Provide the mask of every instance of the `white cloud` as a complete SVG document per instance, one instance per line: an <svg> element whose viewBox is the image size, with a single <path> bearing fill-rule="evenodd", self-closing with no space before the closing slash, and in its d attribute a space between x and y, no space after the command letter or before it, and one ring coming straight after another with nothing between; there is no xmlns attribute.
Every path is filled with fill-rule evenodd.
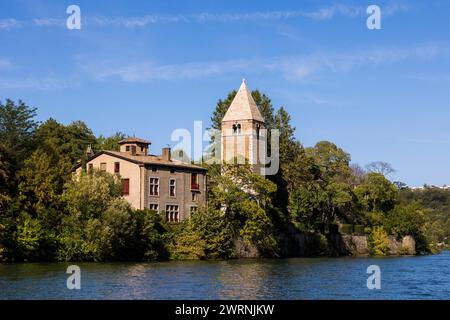
<svg viewBox="0 0 450 320"><path fill-rule="evenodd" d="M322 8L312 11L273 11L261 12L239 13L210 13L206 12L194 14L160 15L158 14L133 17L107 18L109 17L93 17L88 19L87 23L101 27L108 26L125 27L129 28L138 27L142 27L159 23L192 22L202 23L205 22L240 22L266 20L283 20L293 18L307 18L315 20L326 20L338 15L352 18L360 15L365 14L365 8L361 6L337 5Z"/></svg>
<svg viewBox="0 0 450 320"><path fill-rule="evenodd" d="M159 15L143 15L145 16L132 17L128 17L110 18L98 16L88 18L86 24L91 25L102 27L106 27L110 26L131 28L138 27L146 27L144 26L160 23L179 22L188 20L182 15L165 15L167 16Z"/></svg>
<svg viewBox="0 0 450 320"><path fill-rule="evenodd" d="M375 66L395 63L408 60L423 60L449 56L450 50L448 46L432 44L425 44L407 48L399 47L390 47L359 50L348 52L315 52L309 55L299 56L278 57L262 59L234 60L206 62L192 62L177 64L158 64L152 61L143 61L134 63L112 62L103 62L91 61L87 63L79 62L86 72L96 79L103 80L116 77L126 82L140 82L152 80L169 80L199 78L235 73L248 74L266 73L270 72L279 74L285 78L293 81L307 79L313 76L332 73L347 72L366 66Z"/></svg>
<svg viewBox="0 0 450 320"><path fill-rule="evenodd" d="M400 62L406 60L424 60L447 55L450 53L449 47L432 44L426 44L408 48L402 47L392 47L376 48L346 52L316 52L307 56L295 57L291 57L276 59L266 65L270 69L281 69L287 78L300 79L313 75L326 72L347 72L360 67Z"/></svg>
<svg viewBox="0 0 450 320"><path fill-rule="evenodd" d="M60 27L64 27L65 25L65 20L63 19L49 18L45 18L47 19L33 19L34 26L35 25L41 27L51 27L55 26Z"/></svg>
<svg viewBox="0 0 450 320"><path fill-rule="evenodd" d="M157 15L146 15L138 17L126 17L116 18L96 17L91 19L91 22L99 26L107 26L111 25L115 26L132 27L144 27L151 24L177 22L221 22L225 23L230 22L240 22L266 20L284 20L294 18L306 18L314 20L327 20L337 16L342 16L348 18L354 18L366 15L366 6L361 6L338 4L328 6L309 11L296 10L292 11L277 11L238 13L210 13L206 12L195 14ZM409 10L409 7L403 4L391 3L382 7L382 14L389 15Z"/></svg>
<svg viewBox="0 0 450 320"><path fill-rule="evenodd" d="M150 62L144 62L122 66L111 63L94 64L90 63L83 65L83 69L97 79L102 80L113 77L117 77L127 82L139 82L156 79L165 80L186 79L204 77L223 74L229 72L247 69L254 64L250 61L244 61L234 60L232 61L205 63L194 63L176 64L160 65Z"/></svg>
<svg viewBox="0 0 450 320"><path fill-rule="evenodd" d="M4 69L12 67L12 64L8 59L0 58L0 69Z"/></svg>
<svg viewBox="0 0 450 320"><path fill-rule="evenodd" d="M49 77L39 78L28 77L24 78L0 78L0 90L28 90L47 91L60 90L75 86L78 84L77 82L72 80L66 79L62 79L56 78L52 76L47 76Z"/></svg>
<svg viewBox="0 0 450 320"><path fill-rule="evenodd" d="M21 26L21 22L13 18L10 18L6 19L0 19L0 30L9 30L20 27Z"/></svg>
<svg viewBox="0 0 450 320"><path fill-rule="evenodd" d="M141 28L150 25L166 23L193 22L197 23L210 22L220 22L224 23L272 20L283 20L297 18L304 18L319 21L331 19L338 16L349 18L354 18L366 15L366 6L360 5L334 4L312 10L272 11L268 11L264 12L260 11L244 13L211 13L207 12L191 14L150 14L132 17L115 17L93 16L87 16L83 18L83 23L88 26L101 27L110 27ZM13 18L0 20L0 30L7 30L24 25L34 25L40 27L60 27L65 26L65 19L57 18L36 18L31 21L19 21ZM382 13L385 15L390 15L409 10L408 6L402 3L391 2L382 7Z"/></svg>

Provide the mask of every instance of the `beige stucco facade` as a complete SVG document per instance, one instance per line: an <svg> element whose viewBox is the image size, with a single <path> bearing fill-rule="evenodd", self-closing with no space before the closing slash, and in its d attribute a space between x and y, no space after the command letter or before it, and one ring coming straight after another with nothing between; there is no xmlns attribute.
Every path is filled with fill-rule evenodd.
<svg viewBox="0 0 450 320"><path fill-rule="evenodd" d="M86 163L86 167L89 171L90 164L94 170L102 170L101 165L102 163L106 164L106 172L114 174L114 166L117 161L120 165L120 170L119 174L121 179L130 179L129 195L123 195L124 199L128 201L133 208L139 209L143 209L142 202L142 192L140 183L141 171L142 170L140 165L132 162L117 158L107 154L102 154L92 159ZM81 168L77 169L80 173Z"/></svg>

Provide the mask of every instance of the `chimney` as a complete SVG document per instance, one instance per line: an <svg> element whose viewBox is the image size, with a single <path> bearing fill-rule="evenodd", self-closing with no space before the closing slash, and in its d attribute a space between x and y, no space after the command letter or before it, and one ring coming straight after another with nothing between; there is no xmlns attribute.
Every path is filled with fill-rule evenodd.
<svg viewBox="0 0 450 320"><path fill-rule="evenodd" d="M90 144L89 144L87 148L85 153L88 158L92 157L94 154L94 153Z"/></svg>
<svg viewBox="0 0 450 320"><path fill-rule="evenodd" d="M170 161L171 159L171 148L169 147L166 147L162 148L162 159L165 161Z"/></svg>

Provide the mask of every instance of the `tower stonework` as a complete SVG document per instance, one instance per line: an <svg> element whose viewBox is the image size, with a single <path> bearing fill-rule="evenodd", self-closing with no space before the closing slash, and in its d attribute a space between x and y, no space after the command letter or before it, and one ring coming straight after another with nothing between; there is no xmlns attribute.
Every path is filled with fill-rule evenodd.
<svg viewBox="0 0 450 320"><path fill-rule="evenodd" d="M238 163L243 163L246 159L255 173L261 174L261 168L265 162L265 158L258 153L266 153L264 146L266 141L265 136L265 122L246 84L244 79L236 95L222 120L221 127L221 160L224 162L232 162L236 159Z"/></svg>

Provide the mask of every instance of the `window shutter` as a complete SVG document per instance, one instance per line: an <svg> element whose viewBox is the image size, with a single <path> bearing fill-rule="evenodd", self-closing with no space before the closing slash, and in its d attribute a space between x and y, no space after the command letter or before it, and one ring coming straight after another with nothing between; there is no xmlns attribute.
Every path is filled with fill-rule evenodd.
<svg viewBox="0 0 450 320"><path fill-rule="evenodd" d="M122 180L123 188L123 193L121 194L125 195L129 195L129 184L130 180L128 179L124 179Z"/></svg>

